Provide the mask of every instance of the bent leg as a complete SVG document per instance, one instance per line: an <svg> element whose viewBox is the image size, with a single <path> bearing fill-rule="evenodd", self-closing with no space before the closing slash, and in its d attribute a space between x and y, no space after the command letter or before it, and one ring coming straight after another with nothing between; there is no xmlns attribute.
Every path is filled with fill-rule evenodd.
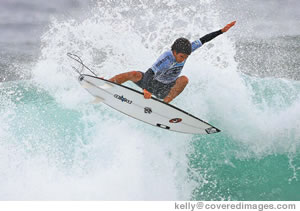
<svg viewBox="0 0 300 211"><path fill-rule="evenodd" d="M129 80L134 81L132 82L137 82L142 79L142 75L143 76L141 72L136 71L132 71L130 72L122 73L115 76L108 80L119 84L121 84Z"/></svg>
<svg viewBox="0 0 300 211"><path fill-rule="evenodd" d="M164 102L168 103L170 102L182 92L188 83L189 80L188 79L186 76L182 76L178 78L177 79L175 85L172 87L168 95L164 98Z"/></svg>

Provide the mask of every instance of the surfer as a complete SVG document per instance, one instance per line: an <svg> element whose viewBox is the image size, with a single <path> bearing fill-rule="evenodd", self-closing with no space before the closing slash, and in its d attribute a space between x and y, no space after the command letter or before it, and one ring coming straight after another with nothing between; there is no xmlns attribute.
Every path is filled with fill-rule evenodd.
<svg viewBox="0 0 300 211"><path fill-rule="evenodd" d="M169 103L182 92L188 83L189 79L185 76L179 76L188 57L191 53L203 45L216 37L221 34L228 31L231 27L235 25L236 21L233 21L220 30L210 33L191 43L188 39L184 38L179 38L172 44L171 49L163 53L152 66L145 73L138 71L132 71L124 73L119 74L113 77L109 80L116 83L121 84L129 80L133 81L136 84L143 89L144 93L144 97L147 99L151 98L152 94L153 94L160 99L163 99L164 102Z"/></svg>

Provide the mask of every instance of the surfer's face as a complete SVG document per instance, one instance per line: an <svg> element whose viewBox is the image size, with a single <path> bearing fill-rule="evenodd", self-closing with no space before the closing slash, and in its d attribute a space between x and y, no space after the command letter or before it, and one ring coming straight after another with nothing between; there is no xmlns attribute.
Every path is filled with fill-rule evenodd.
<svg viewBox="0 0 300 211"><path fill-rule="evenodd" d="M176 62L181 63L185 61L188 57L190 55L188 55L184 53L176 53L176 51L173 51L173 54L176 60Z"/></svg>

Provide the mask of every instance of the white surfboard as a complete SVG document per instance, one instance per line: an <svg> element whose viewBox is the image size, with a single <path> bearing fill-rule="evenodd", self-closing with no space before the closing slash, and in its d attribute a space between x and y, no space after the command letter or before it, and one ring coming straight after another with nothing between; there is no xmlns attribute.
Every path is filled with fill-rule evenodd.
<svg viewBox="0 0 300 211"><path fill-rule="evenodd" d="M107 80L89 75L79 75L79 83L91 94L95 97L94 103L101 102L129 116L144 122L160 128L183 133L194 134L210 134L220 132L220 130L200 119L172 105L168 104L153 97L150 99L145 99L143 93L125 86L114 83Z"/></svg>

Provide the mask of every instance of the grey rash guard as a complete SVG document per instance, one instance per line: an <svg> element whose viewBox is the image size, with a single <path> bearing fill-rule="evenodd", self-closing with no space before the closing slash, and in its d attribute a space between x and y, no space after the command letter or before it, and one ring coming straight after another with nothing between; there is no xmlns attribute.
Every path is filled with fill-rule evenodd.
<svg viewBox="0 0 300 211"><path fill-rule="evenodd" d="M154 79L162 83L167 84L168 84L176 80L181 73L182 70L185 63L185 61L181 63L177 63L173 54L171 50L168 50L162 54L152 66L151 68L154 73L155 74ZM192 52L202 46L201 40L197 40L191 43L192 48Z"/></svg>
<svg viewBox="0 0 300 211"><path fill-rule="evenodd" d="M141 72L143 76L141 80L135 83L140 87L147 90L158 97L158 98L163 99L168 94L170 90L174 85L183 68L185 61L181 63L177 63L175 58L171 50L170 50L163 53L152 66L152 67L148 69L145 73ZM221 34L223 32L219 30L214 32L210 33L191 43L192 48L192 52L199 48L205 43L211 40Z"/></svg>

